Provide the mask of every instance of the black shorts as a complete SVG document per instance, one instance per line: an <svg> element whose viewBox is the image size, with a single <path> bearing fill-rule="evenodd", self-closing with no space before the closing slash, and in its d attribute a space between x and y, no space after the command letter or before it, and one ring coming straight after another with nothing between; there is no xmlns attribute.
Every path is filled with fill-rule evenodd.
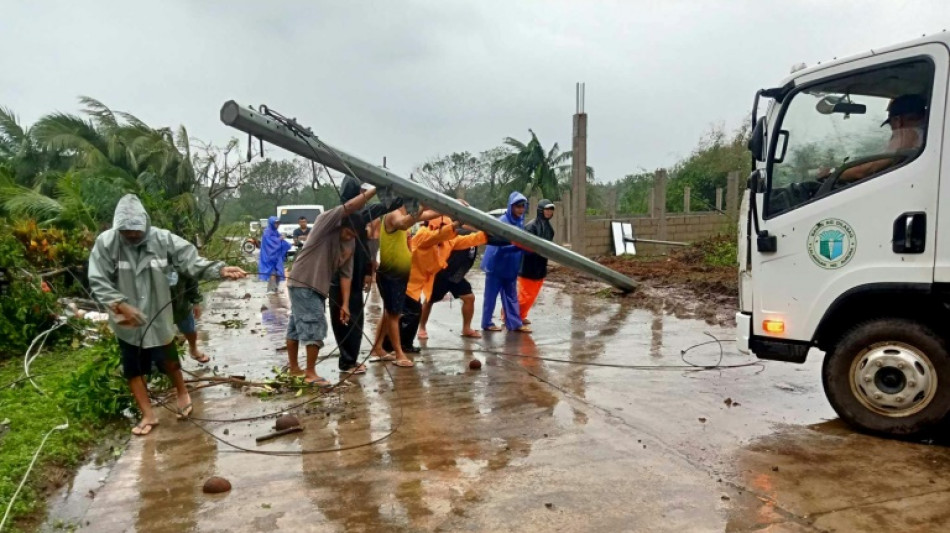
<svg viewBox="0 0 950 533"><path fill-rule="evenodd" d="M118 340L123 369L123 375L127 380L135 377L148 375L151 371L153 362L164 372L164 367L161 363L165 361L179 362L178 346L173 342L168 345L141 349L136 345L130 344L120 339Z"/></svg>
<svg viewBox="0 0 950 533"><path fill-rule="evenodd" d="M454 298L458 299L466 295L473 294L471 284L464 278L457 282L451 281L447 276L437 275L434 282L431 300L433 303L441 301L448 293L452 294Z"/></svg>
<svg viewBox="0 0 950 533"><path fill-rule="evenodd" d="M394 315L398 315L402 313L406 296L406 292L408 283L408 279L401 277L396 277L382 273L377 273L377 285L383 302L384 310Z"/></svg>

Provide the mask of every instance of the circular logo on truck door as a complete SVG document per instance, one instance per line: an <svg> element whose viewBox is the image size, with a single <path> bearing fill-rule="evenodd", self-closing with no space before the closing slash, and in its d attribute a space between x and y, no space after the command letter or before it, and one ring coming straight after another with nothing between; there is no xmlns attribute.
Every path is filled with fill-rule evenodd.
<svg viewBox="0 0 950 533"><path fill-rule="evenodd" d="M856 249L856 238L854 230L848 223L839 219L829 218L818 222L809 233L807 246L810 258L819 266L826 269L837 269L847 264L852 258Z"/></svg>

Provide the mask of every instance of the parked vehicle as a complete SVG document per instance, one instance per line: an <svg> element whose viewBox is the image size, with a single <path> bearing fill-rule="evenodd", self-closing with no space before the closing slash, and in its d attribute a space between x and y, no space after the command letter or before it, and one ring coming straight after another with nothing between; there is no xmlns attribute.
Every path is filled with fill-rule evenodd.
<svg viewBox="0 0 950 533"><path fill-rule="evenodd" d="M946 157L948 78L950 70L950 34L942 33L797 71L779 85L756 93L750 146L755 164L741 205L739 247L740 309L737 317L739 348L764 359L803 363L813 347L825 352L821 378L827 398L843 420L865 431L894 435L919 435L946 423L950 412L950 238L950 187L950 158ZM759 100L770 100L764 117L755 119Z"/></svg>

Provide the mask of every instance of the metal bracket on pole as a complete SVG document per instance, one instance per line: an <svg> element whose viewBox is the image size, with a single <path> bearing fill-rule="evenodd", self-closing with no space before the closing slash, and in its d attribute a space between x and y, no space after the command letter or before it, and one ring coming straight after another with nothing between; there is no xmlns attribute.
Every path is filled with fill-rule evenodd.
<svg viewBox="0 0 950 533"><path fill-rule="evenodd" d="M389 187L400 196L416 199L439 212L491 234L521 245L562 265L588 273L624 291L633 291L637 285L632 279L569 250L502 222L476 209L463 205L455 199L398 176L387 170L371 164L328 145L307 130L300 128L291 129L273 117L258 112L248 107L242 107L232 100L222 106L220 117L223 123L306 158L379 187Z"/></svg>

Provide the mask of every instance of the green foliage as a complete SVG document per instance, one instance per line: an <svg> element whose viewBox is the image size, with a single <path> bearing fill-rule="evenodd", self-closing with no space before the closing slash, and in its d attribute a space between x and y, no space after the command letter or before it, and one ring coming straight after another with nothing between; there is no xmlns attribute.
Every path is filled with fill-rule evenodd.
<svg viewBox="0 0 950 533"><path fill-rule="evenodd" d="M701 255L702 262L710 266L725 267L736 267L738 262L738 242L735 234L722 234L693 244L693 248Z"/></svg>
<svg viewBox="0 0 950 533"><path fill-rule="evenodd" d="M112 110L97 100L82 97L83 116L60 113L52 113L43 117L32 127L21 126L11 111L0 108L0 159L7 170L0 177L0 208L11 216L36 218L42 224L67 228L80 227L96 231L110 222L115 204L121 195L131 193L139 195L157 227L174 228L183 235L194 234L201 222L195 197L200 185L192 164L187 132L182 128L175 134L167 128L152 128L133 115Z"/></svg>
<svg viewBox="0 0 950 533"><path fill-rule="evenodd" d="M52 293L44 292L38 280L25 278L20 272L29 265L24 257L24 249L15 236L9 231L9 227L0 226L0 274L3 280L0 286L0 359L14 355L22 355L34 337L52 325L56 299Z"/></svg>
<svg viewBox="0 0 950 533"><path fill-rule="evenodd" d="M714 127L701 139L698 146L691 155L673 167L670 173L667 188L667 212L682 212L685 186L691 188L691 204L694 210L704 210L715 206L715 189L720 188L726 189L728 172L739 171L741 176L747 175L750 170L751 161L747 148L749 130L747 124L730 135L720 127Z"/></svg>
<svg viewBox="0 0 950 533"><path fill-rule="evenodd" d="M125 411L134 407L134 402L126 380L122 377L120 356L117 342L111 340L87 349L89 360L77 367L63 395L63 404L70 416L82 420L91 421L117 419L122 417Z"/></svg>
<svg viewBox="0 0 950 533"><path fill-rule="evenodd" d="M15 360L0 363L0 420L9 419L8 423L0 427L0 506L4 509L15 491L44 435L52 428L69 420L69 426L66 430L55 432L51 435L12 510L14 525L26 530L34 529L36 520L45 505L42 493L50 468L73 468L85 458L90 447L103 441L116 428L87 406L75 413L63 407L76 386L78 376L87 374L89 367L98 365L100 360L109 349L108 345L100 344L90 348L67 350L42 355L31 367L31 374L46 394L39 393L27 380L10 385L22 377L22 362ZM96 399L88 395L83 403L94 404ZM97 394L102 391L89 389L89 394Z"/></svg>

